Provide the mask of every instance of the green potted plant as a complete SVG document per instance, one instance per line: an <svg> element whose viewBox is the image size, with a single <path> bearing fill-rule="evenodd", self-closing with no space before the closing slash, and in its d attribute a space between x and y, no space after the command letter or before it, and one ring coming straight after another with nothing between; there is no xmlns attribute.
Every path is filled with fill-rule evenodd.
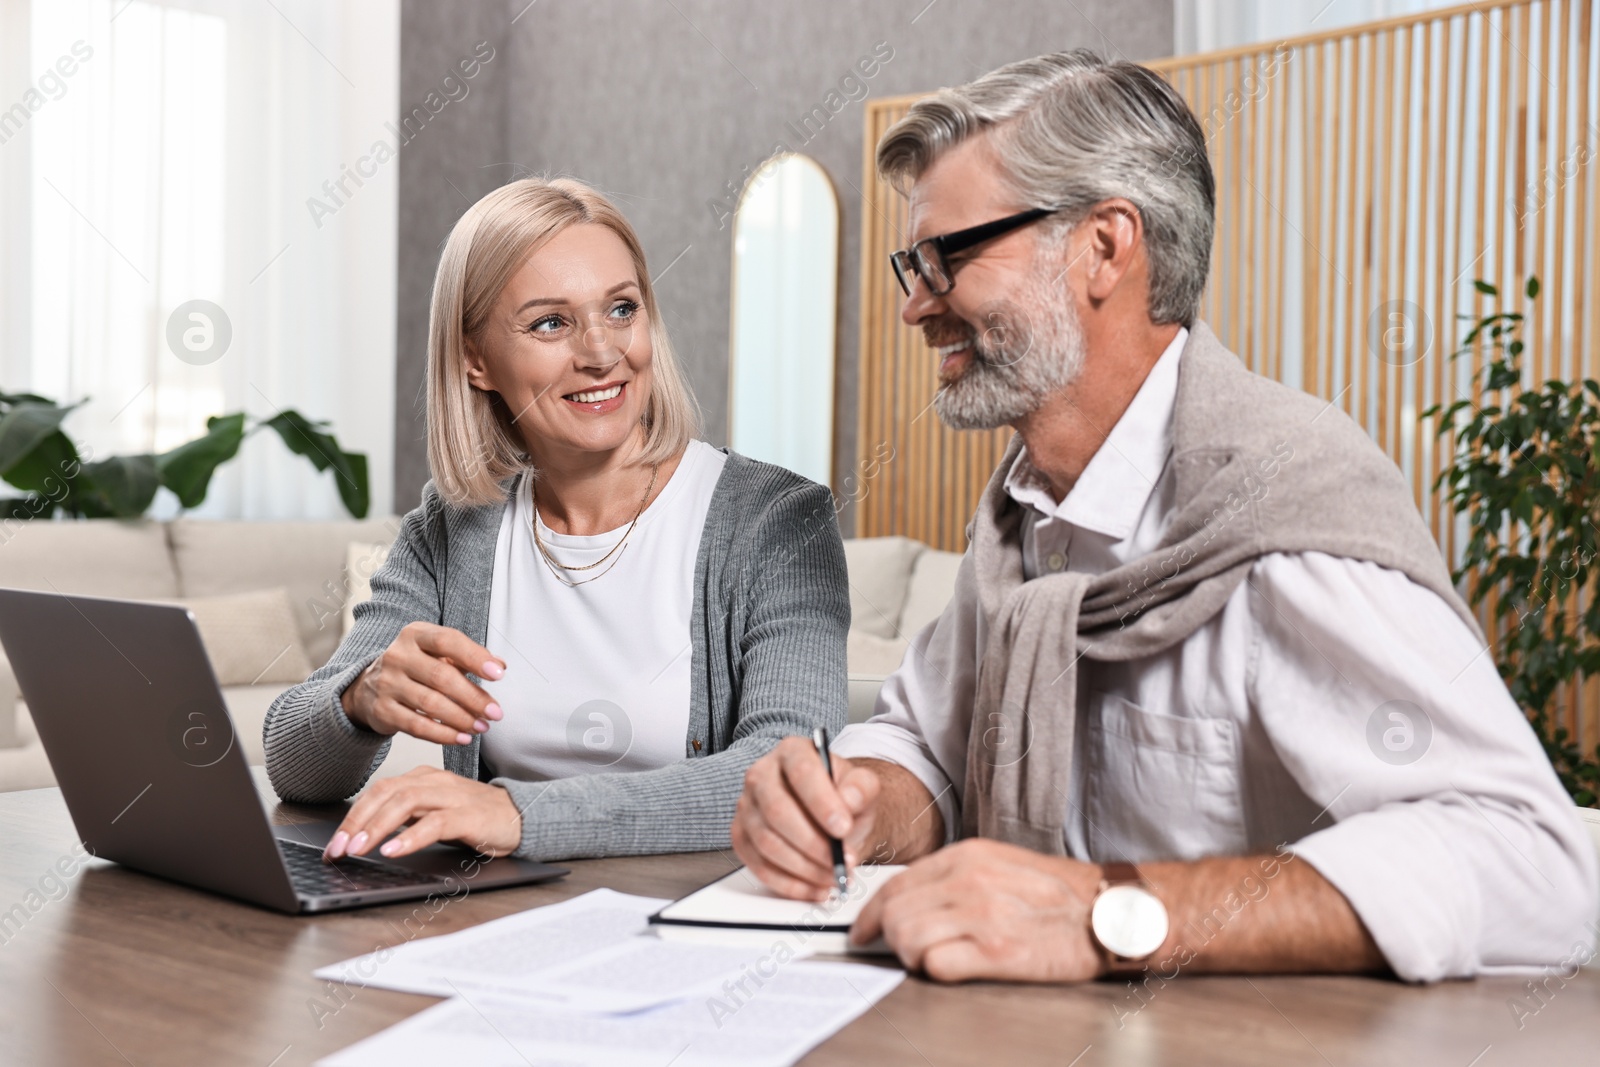
<svg viewBox="0 0 1600 1067"><path fill-rule="evenodd" d="M333 470L340 499L351 516L364 519L369 507L368 467L366 454L344 451L322 421L314 422L288 408L248 426L245 412L209 417L206 434L163 453L116 456L86 462L60 425L66 416L83 401L65 407L39 394L0 392L0 477L24 495L0 497L0 519L48 518L58 511L76 517L134 518L145 514L161 485L173 491L184 509L196 507L204 500L215 468L234 457L245 437L266 427L274 430L292 452L306 457L318 471Z"/></svg>
<svg viewBox="0 0 1600 1067"><path fill-rule="evenodd" d="M1600 529L1600 381L1567 382L1556 378L1526 386L1522 366L1524 314L1506 308L1475 319L1451 359L1479 350L1486 355L1481 403L1465 399L1428 408L1422 416L1439 415L1437 434L1442 441L1453 433L1455 448L1434 485L1468 521L1470 532L1455 578L1458 584L1468 578L1467 593L1474 608L1492 601L1492 621L1503 633L1493 648L1497 665L1511 693L1528 716L1566 789L1580 806L1600 806L1600 744L1586 751L1561 723L1557 703L1565 688L1600 673ZM1495 285L1477 279L1475 290L1499 302L1501 295ZM1538 278L1529 276L1522 292L1530 303L1540 294Z"/></svg>

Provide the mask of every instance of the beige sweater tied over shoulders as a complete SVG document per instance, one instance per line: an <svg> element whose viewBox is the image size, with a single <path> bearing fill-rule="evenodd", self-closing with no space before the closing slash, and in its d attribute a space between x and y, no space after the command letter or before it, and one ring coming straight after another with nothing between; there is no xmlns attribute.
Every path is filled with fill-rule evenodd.
<svg viewBox="0 0 1600 1067"><path fill-rule="evenodd" d="M1317 551L1391 567L1446 599L1481 639L1481 629L1457 591L1400 471L1357 425L1334 405L1249 371L1202 322L1194 324L1182 355L1173 417L1174 515L1156 551L1101 575L1061 572L1024 582L1021 551L1024 508L1006 493L1003 481L1022 445L1015 438L980 499L970 536L988 639L981 658L967 759L962 835L995 838L1056 855L1064 852L1063 823L1074 756L1078 661L1133 661L1177 646L1220 611L1261 555Z"/></svg>

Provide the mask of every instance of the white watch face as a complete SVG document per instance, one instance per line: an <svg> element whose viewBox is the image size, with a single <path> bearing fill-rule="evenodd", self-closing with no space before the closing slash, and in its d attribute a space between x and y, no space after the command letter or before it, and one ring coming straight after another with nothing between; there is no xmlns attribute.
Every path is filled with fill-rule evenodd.
<svg viewBox="0 0 1600 1067"><path fill-rule="evenodd" d="M1091 915L1092 931L1101 945L1118 957L1136 960L1149 956L1161 947L1168 934L1169 922L1166 908L1155 895L1139 885L1114 885L1100 893L1094 903Z"/></svg>

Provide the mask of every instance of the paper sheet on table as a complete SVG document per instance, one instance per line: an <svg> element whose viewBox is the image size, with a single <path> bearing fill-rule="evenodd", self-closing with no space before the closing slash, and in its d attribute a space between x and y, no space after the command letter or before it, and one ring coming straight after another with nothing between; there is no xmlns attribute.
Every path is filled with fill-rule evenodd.
<svg viewBox="0 0 1600 1067"><path fill-rule="evenodd" d="M646 930L648 917L668 901L599 889L561 903L535 908L450 934L417 940L319 968L314 976L358 987L367 986L442 996L455 995L451 982L492 983L527 979L544 970L569 963L632 938Z"/></svg>
<svg viewBox="0 0 1600 1067"><path fill-rule="evenodd" d="M350 984L445 996L480 993L521 995L567 1009L596 1012L634 1012L681 998L709 994L759 961L760 948L665 943L646 933L646 919L667 901L598 890L572 900L528 911L452 934L413 942L320 969L314 975Z"/></svg>
<svg viewBox="0 0 1600 1067"><path fill-rule="evenodd" d="M764 955L762 946L732 946L674 943L644 934L557 967L518 980L490 982L474 976L451 982L458 995L468 995L476 991L518 995L536 1002L581 1011L607 1013L636 1012L673 1001L714 996L726 985L745 977L759 966L769 969L774 964L770 954Z"/></svg>
<svg viewBox="0 0 1600 1067"><path fill-rule="evenodd" d="M679 1002L628 1016L596 1016L533 1005L524 999L482 994L452 998L318 1062L318 1067L434 1067L441 1063L470 1063L477 1067L667 1067L787 1067L867 1010L903 980L903 971L863 964L799 961L779 966L771 977L745 982L745 989Z"/></svg>

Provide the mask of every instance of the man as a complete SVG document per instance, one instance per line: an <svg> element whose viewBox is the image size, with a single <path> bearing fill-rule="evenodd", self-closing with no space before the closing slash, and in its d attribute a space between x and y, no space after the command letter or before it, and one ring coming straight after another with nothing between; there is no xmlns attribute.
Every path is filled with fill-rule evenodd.
<svg viewBox="0 0 1600 1067"><path fill-rule="evenodd" d="M808 740L789 738L750 770L731 834L738 854L777 893L821 900L831 880L829 834L844 839L848 862L910 862L867 906L852 932L859 942L882 935L907 966L939 979L1077 980L1123 972L1385 972L1416 981L1565 962L1587 949L1597 884L1595 853L1528 724L1510 698L1394 464L1336 407L1248 372L1196 318L1213 236L1214 187L1201 130L1180 97L1151 71L1073 51L1016 63L917 103L878 145L879 170L909 198L910 249L894 256L908 324L921 327L940 361L939 416L960 429L1012 425L1018 433L978 507L953 600L884 686L872 719L839 735L831 780Z"/></svg>

